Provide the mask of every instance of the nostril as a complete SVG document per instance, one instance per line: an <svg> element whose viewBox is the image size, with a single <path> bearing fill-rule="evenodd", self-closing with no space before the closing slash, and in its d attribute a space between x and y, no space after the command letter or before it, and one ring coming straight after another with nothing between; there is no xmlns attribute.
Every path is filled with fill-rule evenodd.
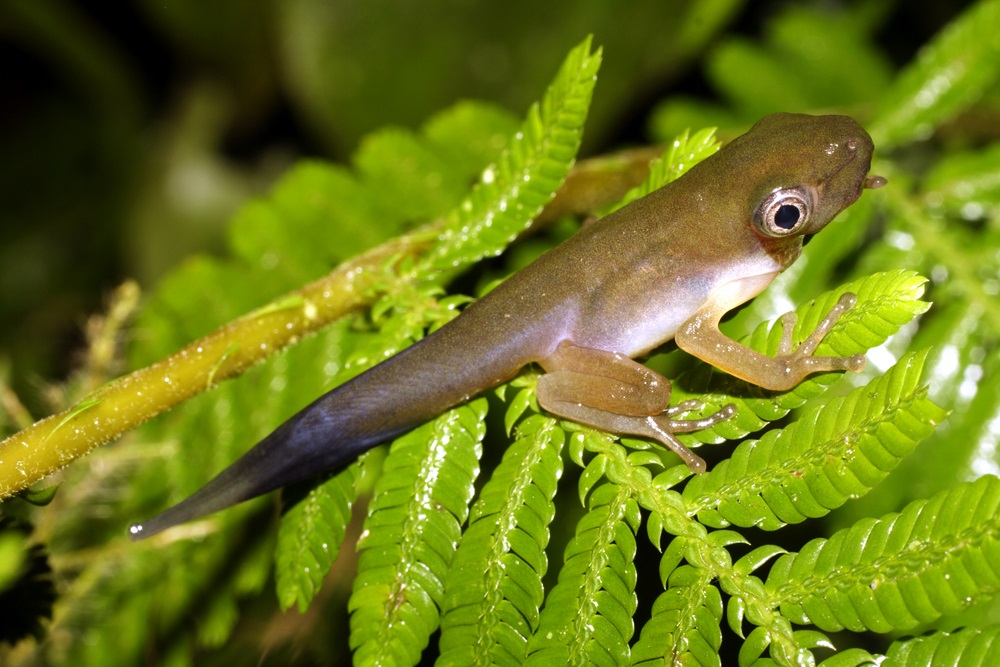
<svg viewBox="0 0 1000 667"><path fill-rule="evenodd" d="M851 151L856 151L858 143L856 139L852 138L847 140L846 145L847 149Z"/></svg>

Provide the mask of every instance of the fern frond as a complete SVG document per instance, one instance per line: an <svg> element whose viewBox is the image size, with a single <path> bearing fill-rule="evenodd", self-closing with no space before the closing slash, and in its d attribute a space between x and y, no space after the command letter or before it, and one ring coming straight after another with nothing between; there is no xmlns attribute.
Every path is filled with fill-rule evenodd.
<svg viewBox="0 0 1000 667"><path fill-rule="evenodd" d="M561 451L565 438L554 419L535 415L525 419L519 427L518 438L508 449L474 506L447 580L438 666L495 663L521 665L525 658L528 638L537 627L543 595L541 579L547 569L545 550L555 509L552 501L562 469Z"/></svg>
<svg viewBox="0 0 1000 667"><path fill-rule="evenodd" d="M395 441L385 462L383 474L378 480L358 548L360 552L358 572L349 606L351 613L351 646L355 651L355 665L415 665L430 636L437 628L444 590L444 580L462 531L479 468L486 409L486 399L479 399L451 411Z"/></svg>
<svg viewBox="0 0 1000 667"><path fill-rule="evenodd" d="M926 397L920 381L927 351L905 355L888 373L821 407L811 409L786 428L768 432L759 440L741 443L731 456L706 474L693 477L682 492L686 503L704 524L720 528L731 524L775 530L785 525L823 516L836 507L873 489L946 415Z"/></svg>
<svg viewBox="0 0 1000 667"><path fill-rule="evenodd" d="M529 655L525 665L544 665L555 664L578 665L607 663L610 655L622 662L629 654L629 642L634 630L632 618L636 609L635 534L639 526L639 507L629 491L615 484L604 484L590 495L590 511L578 521L575 536L567 546L558 582L546 599L538 627L528 644Z"/></svg>
<svg viewBox="0 0 1000 667"><path fill-rule="evenodd" d="M420 260L417 275L428 277L473 263L483 258L497 255L524 230L560 187L576 157L601 58L600 49L593 54L589 37L569 53L555 79L548 89L541 103L532 106L520 130L513 138L494 167L487 169L471 195L448 216L438 241Z"/></svg>
<svg viewBox="0 0 1000 667"><path fill-rule="evenodd" d="M985 628L967 628L954 632L939 632L926 636L895 641L886 654L887 664L897 667L917 667L925 665L993 665L1000 664L1000 626L992 625Z"/></svg>
<svg viewBox="0 0 1000 667"><path fill-rule="evenodd" d="M335 476L309 490L305 498L288 497L288 492L283 493L284 515L279 527L274 557L277 596L282 609L286 610L296 604L301 614L305 613L339 553L351 515L351 510L355 497L355 485L358 475L358 465L351 465Z"/></svg>
<svg viewBox="0 0 1000 667"><path fill-rule="evenodd" d="M648 175L641 184L629 190L619 202L609 209L608 213L617 210L679 178L693 166L718 151L722 144L715 136L715 128L704 128L691 135L688 129L674 139L670 146L661 156L650 161Z"/></svg>
<svg viewBox="0 0 1000 667"><path fill-rule="evenodd" d="M689 566L675 569L670 577L668 589L661 594L654 603L650 620L643 626L639 640L631 651L632 664L651 667L681 664L702 665L706 667L721 665L719 651L722 641L720 627L723 611L723 602L718 588L711 583L713 576L706 571Z"/></svg>
<svg viewBox="0 0 1000 667"><path fill-rule="evenodd" d="M772 568L766 583L768 603L798 624L811 623L824 630L878 631L905 630L957 611L1000 591L1000 479L988 476L941 493L931 499L913 502L899 514L890 514L878 520L867 519L826 539L811 540L799 553L781 556Z"/></svg>
<svg viewBox="0 0 1000 667"><path fill-rule="evenodd" d="M795 342L803 340L829 312L843 293L851 292L857 295L857 303L841 317L815 352L843 356L861 353L880 345L916 316L926 311L930 305L920 300L927 279L910 270L895 270L865 277L825 293L796 309L797 319L793 334ZM825 373L814 375L787 392L779 393L769 392L716 372L712 367L703 366L689 373L682 374L674 385L675 402L696 396L705 402L709 410L731 403L737 405L737 415L708 429L678 436L687 446L737 439L760 429L768 423L781 418L810 399L820 394L843 373ZM739 342L753 349L772 356L777 353L782 333L780 321L760 324L752 334Z"/></svg>
<svg viewBox="0 0 1000 667"><path fill-rule="evenodd" d="M743 538L728 531L718 531L709 535L703 526L686 516L682 496L671 488L690 474L686 466L678 466L663 472L654 479L647 465L663 465L647 451L631 451L609 435L584 428L571 441L571 459L582 466L585 450L594 453L581 478L580 491L584 496L601 477L613 482L610 487L637 499L637 504L650 512L646 526L651 540L657 547L663 531L676 536L662 556L660 572L665 586L670 580L670 587L655 603L654 616L643 628L638 642L632 651L633 664L676 664L675 659L695 660L703 664L719 664L713 658L721 641L719 623L722 613L721 597L711 581L718 575L704 565L715 561L720 569L732 566L724 547ZM698 567L677 567L684 558L699 563Z"/></svg>

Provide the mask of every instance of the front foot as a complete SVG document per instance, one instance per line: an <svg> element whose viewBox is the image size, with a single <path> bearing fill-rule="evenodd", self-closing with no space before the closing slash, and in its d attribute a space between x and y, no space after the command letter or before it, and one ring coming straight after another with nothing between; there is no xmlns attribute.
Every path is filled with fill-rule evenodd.
<svg viewBox="0 0 1000 667"><path fill-rule="evenodd" d="M793 311L781 317L782 337L776 359L780 361L785 381L776 378L778 386L768 387L783 390L791 389L808 375L817 372L842 371L861 372L867 363L863 354L857 354L845 357L831 356L813 356L815 350L842 316L855 305L857 298L854 293L844 293L812 333L796 348L793 348L793 331L797 318Z"/></svg>

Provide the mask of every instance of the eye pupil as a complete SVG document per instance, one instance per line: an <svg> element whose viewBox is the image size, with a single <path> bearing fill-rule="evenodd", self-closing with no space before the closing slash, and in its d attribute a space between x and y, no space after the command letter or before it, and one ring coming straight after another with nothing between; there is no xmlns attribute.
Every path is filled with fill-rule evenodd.
<svg viewBox="0 0 1000 667"><path fill-rule="evenodd" d="M812 205L810 193L803 187L775 188L761 200L753 214L753 223L759 233L772 238L790 238L809 232Z"/></svg>
<svg viewBox="0 0 1000 667"><path fill-rule="evenodd" d="M791 229L796 225L800 217L800 212L798 208L792 205L786 204L779 207L774 216L774 223L779 227L786 230Z"/></svg>

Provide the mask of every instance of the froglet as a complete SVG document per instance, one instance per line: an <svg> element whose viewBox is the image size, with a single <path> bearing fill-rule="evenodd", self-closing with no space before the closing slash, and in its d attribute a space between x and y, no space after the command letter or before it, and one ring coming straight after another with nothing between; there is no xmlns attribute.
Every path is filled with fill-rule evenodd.
<svg viewBox="0 0 1000 667"><path fill-rule="evenodd" d="M868 188L880 187L886 180L868 174L874 145L866 132L850 117L777 114L767 117L675 181L588 226L505 281L441 329L316 400L277 429L192 496L145 523L131 526L130 535L137 540L278 488L347 465L360 454L403 433L490 388L513 378L526 365L536 363L545 371L537 383L537 402L552 414L613 433L653 438L676 452L697 473L706 465L673 435L701 429L733 416L733 405L698 420L679 417L704 406L692 401L670 406L671 385L667 379L634 360L672 339L685 351L737 377L770 390L787 391L813 372L863 369L865 358L812 356L814 350L855 297L846 294L804 342L793 350L789 317L783 319L783 338L778 356L769 357L738 344L718 331L722 315L755 296L800 256L804 238L819 231Z"/></svg>

